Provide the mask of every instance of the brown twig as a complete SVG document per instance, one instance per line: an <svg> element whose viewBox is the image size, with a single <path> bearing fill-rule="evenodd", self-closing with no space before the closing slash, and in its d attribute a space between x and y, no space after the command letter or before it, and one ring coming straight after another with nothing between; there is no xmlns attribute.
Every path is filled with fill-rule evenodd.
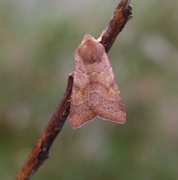
<svg viewBox="0 0 178 180"><path fill-rule="evenodd" d="M73 81L73 76L69 74L68 80L68 84L64 95L62 99L58 105L54 114L46 127L44 131L37 141L32 150L26 161L18 174L16 178L16 180L27 180L31 178L31 177L49 156L49 150L54 140L60 131L69 113L70 107L70 100L72 87Z"/></svg>
<svg viewBox="0 0 178 180"><path fill-rule="evenodd" d="M121 32L128 20L132 18L132 6L130 6L130 1L132 0L122 0L118 5L115 10L113 15L106 29L104 30L99 39L101 40L99 42L105 47L105 51L108 52L110 49L116 38L120 32Z"/></svg>
<svg viewBox="0 0 178 180"><path fill-rule="evenodd" d="M65 93L56 110L54 114L41 135L34 146L31 152L23 166L19 172L16 178L16 180L29 180L32 176L43 163L49 156L49 150L53 142L58 134L61 130L70 112L70 105L71 93L73 81L73 76L69 74L68 80L68 84ZM130 0L122 0L116 8L110 22L109 23L107 27L103 32L99 39L100 43L105 47L106 52L108 52L115 40L117 36L121 31L127 22L132 16L132 7L128 4L130 4Z"/></svg>

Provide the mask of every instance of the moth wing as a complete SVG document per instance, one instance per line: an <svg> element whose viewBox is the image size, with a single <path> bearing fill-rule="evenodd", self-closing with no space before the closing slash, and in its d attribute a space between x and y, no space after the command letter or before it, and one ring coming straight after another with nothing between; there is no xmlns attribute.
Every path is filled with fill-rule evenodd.
<svg viewBox="0 0 178 180"><path fill-rule="evenodd" d="M76 54L76 63L74 73L74 80L73 84L71 100L70 107L70 121L73 128L78 128L80 127L84 124L92 120L96 117L96 115L93 110L89 107L88 102L88 88L89 78L85 71L85 67L83 64L82 60L78 59L77 52Z"/></svg>
<svg viewBox="0 0 178 180"><path fill-rule="evenodd" d="M125 123L126 119L126 113L123 101L117 84L115 80L113 71L106 53L104 53L101 60L93 64L92 67L94 73L91 77L90 83L89 100L89 105L90 107L97 115L105 120L109 120L118 123L122 124Z"/></svg>

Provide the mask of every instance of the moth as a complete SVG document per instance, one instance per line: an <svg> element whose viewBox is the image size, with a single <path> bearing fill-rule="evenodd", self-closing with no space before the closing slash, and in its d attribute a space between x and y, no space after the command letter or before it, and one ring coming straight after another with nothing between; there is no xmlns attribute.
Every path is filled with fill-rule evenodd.
<svg viewBox="0 0 178 180"><path fill-rule="evenodd" d="M88 34L84 36L84 37L82 42L77 49L75 53L75 61L74 80L72 89L70 113L70 121L73 128L79 128L84 124L92 120L96 117L100 117L104 120L109 120L113 122L121 124L125 123L126 119L126 113L123 101L117 84L115 80L114 74L109 60L105 50L104 46L91 36Z"/></svg>

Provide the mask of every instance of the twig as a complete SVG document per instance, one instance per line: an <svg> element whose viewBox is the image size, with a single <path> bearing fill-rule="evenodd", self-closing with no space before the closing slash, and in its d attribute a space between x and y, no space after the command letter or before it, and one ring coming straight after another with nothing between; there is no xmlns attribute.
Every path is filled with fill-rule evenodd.
<svg viewBox="0 0 178 180"><path fill-rule="evenodd" d="M73 76L69 74L68 80L68 84L64 95L62 99L58 105L54 114L46 127L44 131L39 138L33 148L22 168L18 174L16 178L16 180L29 180L32 176L43 163L49 156L49 150L53 142L60 131L67 118L69 114L70 106L70 100L72 87L73 81Z"/></svg>
<svg viewBox="0 0 178 180"><path fill-rule="evenodd" d="M68 80L68 84L65 93L56 110L54 114L41 135L34 146L31 152L23 166L19 172L16 178L16 180L29 180L32 176L43 163L49 156L49 150L53 142L58 134L61 130L70 112L70 105L71 93L73 81L73 76L69 74ZM107 27L100 36L99 41L105 48L106 52L108 52L115 40L117 36L121 31L124 27L127 22L132 16L132 7L129 5L131 0L122 0L116 8L112 17Z"/></svg>
<svg viewBox="0 0 178 180"><path fill-rule="evenodd" d="M108 25L101 35L99 39L99 42L105 47L105 51L108 52L110 49L116 38L120 32L121 32L128 20L132 18L132 6L130 6L130 1L132 0L121 0L121 1L116 8L112 17Z"/></svg>

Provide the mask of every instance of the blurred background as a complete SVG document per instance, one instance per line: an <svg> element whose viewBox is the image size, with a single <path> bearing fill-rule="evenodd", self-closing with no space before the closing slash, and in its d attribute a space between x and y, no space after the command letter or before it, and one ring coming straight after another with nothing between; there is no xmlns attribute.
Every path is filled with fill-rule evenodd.
<svg viewBox="0 0 178 180"><path fill-rule="evenodd" d="M127 122L123 126L97 119L77 130L73 130L68 119L52 147L50 153L50 157L31 179L38 180L58 179L67 180L89 179L98 180L139 180L176 180L178 176L178 49L178 1L154 0L145 1L133 0L133 17L122 31L108 54L127 110ZM65 90L68 74L74 70L74 52L87 32L97 39L108 23L119 0L108 1L98 0L83 1L65 0L0 0L0 7L0 180L10 180L14 178L26 159L36 141L52 115Z"/></svg>

